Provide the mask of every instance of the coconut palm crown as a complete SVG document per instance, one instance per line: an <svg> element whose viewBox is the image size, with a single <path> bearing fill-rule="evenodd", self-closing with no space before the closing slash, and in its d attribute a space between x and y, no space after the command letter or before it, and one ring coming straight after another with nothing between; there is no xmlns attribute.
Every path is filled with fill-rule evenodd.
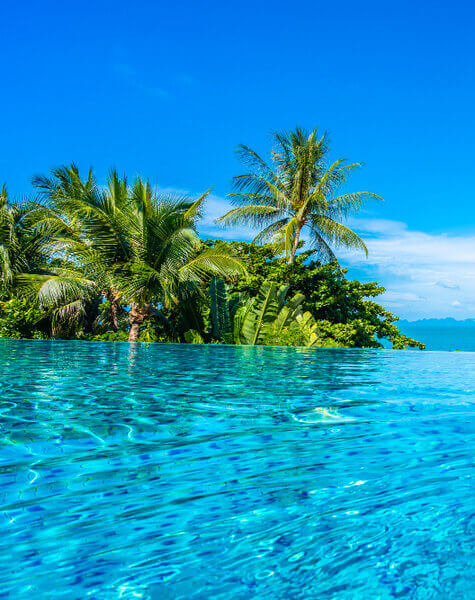
<svg viewBox="0 0 475 600"><path fill-rule="evenodd" d="M91 172L85 180L81 180L77 166L53 169L52 177L34 177L34 184L42 193L47 206L39 209L37 225L54 222L58 234L54 240L55 251L66 257L79 272L73 288L71 284L73 273L55 273L41 278L38 295L40 299L46 296L47 304L58 306L83 306L90 298L90 293L100 293L110 301L112 327L117 328L117 316L121 304L128 306L129 336L130 342L138 339L141 326L153 317L158 307L172 305L196 292L199 285L213 276L231 277L244 274L245 269L240 260L222 249L205 249L195 231L208 191L195 201L189 198L163 195L138 177L131 186L113 170L110 174L107 189L98 187Z"/></svg>
<svg viewBox="0 0 475 600"><path fill-rule="evenodd" d="M40 231L35 225L34 218L36 203L30 200L17 201L10 198L5 185L0 190L0 286L11 288L16 285L18 276L23 273L38 273L47 267L48 257L47 245L51 237L51 231L44 230Z"/></svg>
<svg viewBox="0 0 475 600"><path fill-rule="evenodd" d="M244 224L261 230L254 239L254 243L276 242L285 252L289 265L293 263L303 231L309 235L310 243L324 260L335 260L334 247L356 248L367 254L367 249L362 239L341 221L362 207L369 198L382 198L369 191L341 193L350 173L361 167L364 163L348 163L345 158L330 162L328 134L319 135L316 128L310 132L298 127L293 132L277 132L273 134L274 146L269 164L245 144L238 147L238 153L244 165L250 168L250 172L233 177L234 192L228 195L236 206L216 221L225 226Z"/></svg>

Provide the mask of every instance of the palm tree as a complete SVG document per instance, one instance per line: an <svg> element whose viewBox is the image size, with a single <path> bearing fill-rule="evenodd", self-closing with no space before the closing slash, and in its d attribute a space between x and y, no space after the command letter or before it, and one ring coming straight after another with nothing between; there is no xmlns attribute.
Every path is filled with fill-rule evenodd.
<svg viewBox="0 0 475 600"><path fill-rule="evenodd" d="M76 290L68 287L66 297L61 298L66 278L70 278L73 274L56 270L50 277L43 279L50 292L47 300L57 305L64 301L67 307L69 292L78 310L83 307L84 302L91 302L91 294L102 295L109 303L109 321L113 330L118 331L119 314L122 310L120 292L114 285L112 276L115 268L127 260L130 254L124 230L124 212L128 204L128 190L126 178L120 178L115 170L109 173L107 190L101 190L97 185L91 169L85 181L81 179L77 166L73 164L68 167L64 166L52 170L51 177L37 176L33 177L33 183L42 193L43 205L38 207L36 223L39 228L46 225L55 228L57 233L51 251L58 253L67 258L76 271ZM38 291L41 298L44 294L45 290L43 284Z"/></svg>
<svg viewBox="0 0 475 600"><path fill-rule="evenodd" d="M58 323L66 317L71 321L85 316L84 301L90 300L94 283L86 280L77 270L76 266L51 256L51 249L54 245L59 229L57 215L48 214L45 208L41 207L43 221L38 221L39 207L38 202L29 200L20 202L10 201L4 185L0 194L0 282L8 291L14 289L46 309L54 332L58 327Z"/></svg>
<svg viewBox="0 0 475 600"><path fill-rule="evenodd" d="M22 273L31 273L38 272L45 268L47 261L47 255L45 248L46 232L39 232L32 223L31 215L34 204L28 201L18 202L11 201L4 184L0 192L0 283L7 288L13 287L17 282L18 276Z"/></svg>
<svg viewBox="0 0 475 600"><path fill-rule="evenodd" d="M293 263L304 228L309 234L311 243L320 253L323 259L335 260L332 246L340 246L362 250L367 254L367 249L362 239L340 221L359 209L368 198L381 198L375 194L367 191L360 192L339 193L350 174L364 163L349 163L343 158L332 163L328 160L329 148L327 133L319 137L316 129L310 132L298 127L294 132L273 133L275 147L271 155L271 164L266 163L254 150L244 145L239 145L238 152L243 163L250 168L250 172L233 178L234 192L229 195L236 206L217 221L226 226L243 224L262 229L253 241L260 244L269 241L277 242L285 253L289 264Z"/></svg>
<svg viewBox="0 0 475 600"><path fill-rule="evenodd" d="M82 277L83 301L90 300L90 281L110 302L112 322L117 329L117 315L122 303L129 305L130 341L138 340L141 326L156 313L158 305L167 306L189 303L192 295L197 293L199 285L212 275L227 277L244 273L244 268L239 260L223 250L204 250L196 233L196 223L208 191L194 202L187 198L176 198L160 195L139 178L129 187L125 178L119 178L114 170L110 175L107 190L101 190L96 184L91 171L83 182L76 165L54 169L51 178L35 177L33 182L42 192L47 204L45 211L39 210L38 223L55 221L59 233L64 222L63 233L56 237L56 250L66 255ZM61 293L65 288L60 274L46 281L50 291L49 302L67 302ZM71 300L77 302L81 299L74 294Z"/></svg>
<svg viewBox="0 0 475 600"><path fill-rule="evenodd" d="M138 177L131 191L131 203L126 215L127 238L129 242L131 252L130 259L116 271L115 275L120 288L130 303L129 320L130 324L129 341L137 341L141 326L152 317L158 306L171 307L189 301L198 291L200 286L212 276L231 277L244 274L245 269L240 260L222 248L212 249L204 249L196 231L197 221L208 192L193 202L186 198L178 198L160 195Z"/></svg>

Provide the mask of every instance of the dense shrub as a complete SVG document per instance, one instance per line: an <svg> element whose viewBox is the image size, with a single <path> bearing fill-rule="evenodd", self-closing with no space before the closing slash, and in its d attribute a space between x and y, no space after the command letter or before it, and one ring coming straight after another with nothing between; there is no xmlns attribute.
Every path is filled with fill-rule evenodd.
<svg viewBox="0 0 475 600"><path fill-rule="evenodd" d="M314 252L304 252L296 257L294 263L290 265L283 259L277 256L274 248L271 244L260 246L250 243L209 240L205 243L211 246L225 245L243 259L249 274L247 278L240 277L229 284L229 292L246 292L253 296L257 294L264 281L289 284L289 294L302 293L305 297L303 308L311 313L317 321L321 338L321 345L332 346L378 348L383 346L379 340L387 339L397 349L412 347L423 349L424 344L403 335L394 323L399 319L372 299L384 293L385 288L375 282L363 283L345 278L347 271L339 266L337 262L322 264L313 258Z"/></svg>
<svg viewBox="0 0 475 600"><path fill-rule="evenodd" d="M50 324L48 315L29 299L19 296L10 295L5 292L0 293L0 338L22 338L45 339L49 337L51 333Z"/></svg>

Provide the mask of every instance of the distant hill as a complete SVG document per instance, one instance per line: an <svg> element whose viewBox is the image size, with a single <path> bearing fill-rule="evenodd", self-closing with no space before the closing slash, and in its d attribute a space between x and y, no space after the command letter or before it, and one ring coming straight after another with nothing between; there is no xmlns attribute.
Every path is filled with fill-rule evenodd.
<svg viewBox="0 0 475 600"><path fill-rule="evenodd" d="M399 320L397 325L403 333L425 343L427 350L450 350L475 351L475 319L456 320L452 318L434 319L423 319L415 321Z"/></svg>
<svg viewBox="0 0 475 600"><path fill-rule="evenodd" d="M444 318L440 319L436 318L430 318L428 319L422 319L413 321L403 320L402 319L397 322L399 326L422 327L436 327L440 328L445 327L451 327L449 328L460 327L465 329L468 327L475 327L475 318L466 319L462 320L457 320L453 318Z"/></svg>

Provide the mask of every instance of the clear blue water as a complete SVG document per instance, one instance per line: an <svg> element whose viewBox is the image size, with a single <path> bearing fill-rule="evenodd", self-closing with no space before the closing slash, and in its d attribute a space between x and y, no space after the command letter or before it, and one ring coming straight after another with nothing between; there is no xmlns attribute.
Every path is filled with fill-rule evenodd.
<svg viewBox="0 0 475 600"><path fill-rule="evenodd" d="M475 352L475 327L473 324L469 326L460 325L450 326L425 325L424 322L417 322L413 323L405 322L400 325L400 328L404 334L423 342L428 350L467 351Z"/></svg>
<svg viewBox="0 0 475 600"><path fill-rule="evenodd" d="M159 600L317 599L322 600L473 599L473 567L475 494L473 484L475 353L336 350L70 342L0 341L0 480L1 486L0 597L18 600L132 599Z"/></svg>

